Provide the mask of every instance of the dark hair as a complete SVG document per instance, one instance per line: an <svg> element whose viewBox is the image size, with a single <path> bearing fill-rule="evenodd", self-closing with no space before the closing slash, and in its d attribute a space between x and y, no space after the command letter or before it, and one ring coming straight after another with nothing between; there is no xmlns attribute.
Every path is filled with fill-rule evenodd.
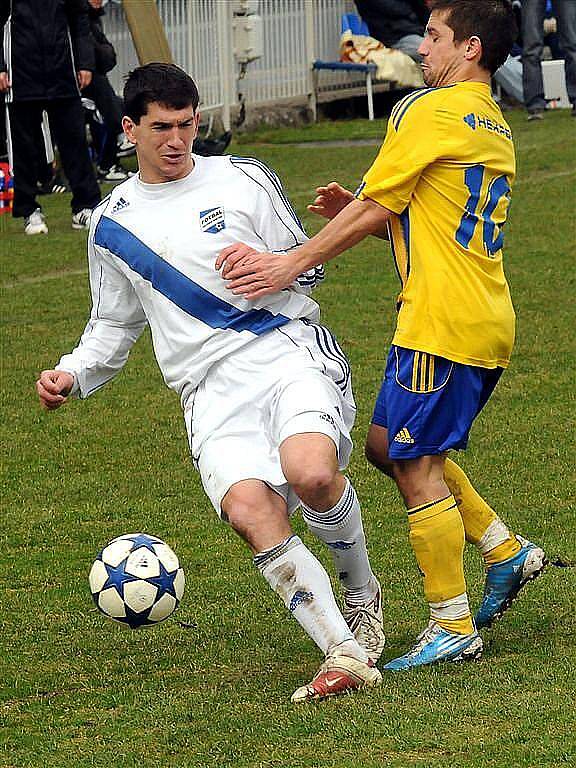
<svg viewBox="0 0 576 768"><path fill-rule="evenodd" d="M493 74L505 61L518 35L518 30L512 5L508 0L434 0L431 11L447 11L446 24L453 30L455 42L459 43L476 35L482 43L482 55L479 61L479 65Z"/></svg>
<svg viewBox="0 0 576 768"><path fill-rule="evenodd" d="M139 124L141 117L147 114L148 105L152 103L159 103L166 107L174 109L183 109L192 105L195 111L199 102L199 95L196 85L190 76L176 65L163 63L149 63L133 70L129 74L124 87L123 97L125 114L131 118L135 124Z"/></svg>

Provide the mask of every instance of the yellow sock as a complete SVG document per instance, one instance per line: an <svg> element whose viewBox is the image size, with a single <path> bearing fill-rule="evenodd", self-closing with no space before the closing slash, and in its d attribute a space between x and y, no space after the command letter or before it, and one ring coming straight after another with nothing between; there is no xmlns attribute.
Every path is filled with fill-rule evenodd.
<svg viewBox="0 0 576 768"><path fill-rule="evenodd" d="M424 576L424 594L430 606L431 617L447 630L465 635L474 631L468 604L463 567L463 553L465 541L463 524L454 497L451 495L445 498L430 502L408 510L411 543L420 569Z"/></svg>
<svg viewBox="0 0 576 768"><path fill-rule="evenodd" d="M487 565L498 563L511 557L519 551L521 546L516 538L498 517L494 511L475 490L466 474L455 462L447 458L444 465L444 479L455 499L464 525L466 540L476 545L481 551Z"/></svg>

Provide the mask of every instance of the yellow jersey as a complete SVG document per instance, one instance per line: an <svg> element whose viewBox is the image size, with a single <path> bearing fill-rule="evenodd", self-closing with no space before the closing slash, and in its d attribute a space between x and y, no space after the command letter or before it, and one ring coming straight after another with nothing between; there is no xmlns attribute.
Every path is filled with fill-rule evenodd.
<svg viewBox="0 0 576 768"><path fill-rule="evenodd" d="M375 161L366 174L357 195L359 199L371 198L394 213L389 224L390 242L402 286L397 326L393 340L396 345L437 355L459 363L489 368L507 367L514 341L515 316L502 263L503 228L506 220L515 172L515 155L511 132L491 94L489 85L478 82L462 82L413 92L400 101L392 111L385 140Z"/></svg>

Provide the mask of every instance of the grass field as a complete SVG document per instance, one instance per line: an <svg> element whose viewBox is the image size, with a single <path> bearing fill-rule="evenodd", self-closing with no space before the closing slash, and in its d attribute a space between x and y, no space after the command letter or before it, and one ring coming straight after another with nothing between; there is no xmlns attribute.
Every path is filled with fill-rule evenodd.
<svg viewBox="0 0 576 768"><path fill-rule="evenodd" d="M2 274L2 381L3 493L0 566L1 638L0 766L4 768L318 768L563 766L576 764L575 716L576 546L574 533L575 231L575 120L557 111L538 124L527 124L522 113L509 114L518 147L518 176L506 241L506 264L519 320L514 362L475 427L469 451L460 460L482 491L512 528L544 545L552 559L560 558L567 567L550 567L494 629L484 633L485 654L481 662L461 667L438 667L386 678L378 690L296 709L289 694L316 671L320 655L263 584L242 544L215 517L190 464L178 399L164 387L145 334L121 377L92 398L51 414L40 411L34 391L35 377L77 342L89 310L84 234L71 231L67 196L43 198L51 234L27 239L20 222L6 221L0 235ZM326 323L333 328L351 358L359 411L350 473L362 500L373 565L384 585L387 659L402 653L427 620L421 582L408 541L405 513L391 482L367 466L361 450L394 323L395 275L387 245L370 239L330 266L325 286L317 293ZM94 609L86 579L95 552L113 536L140 529L164 538L176 549L187 574L187 588L179 613L160 627L133 633L103 619ZM353 187L376 155L376 146L283 146L283 142L362 137L362 129L378 127L360 121L298 130L260 133L253 145L247 137L235 151L260 157L278 171L311 233L320 225L304 211L315 185L335 178ZM476 552L468 552L466 566L472 604L477 606L484 578ZM308 537L299 518L294 526L329 566L325 553Z"/></svg>

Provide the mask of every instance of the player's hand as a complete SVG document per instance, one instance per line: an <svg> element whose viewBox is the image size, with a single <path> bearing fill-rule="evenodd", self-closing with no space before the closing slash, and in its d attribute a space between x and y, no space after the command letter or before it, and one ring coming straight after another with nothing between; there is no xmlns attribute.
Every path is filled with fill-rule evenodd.
<svg viewBox="0 0 576 768"><path fill-rule="evenodd" d="M8 72L4 71L0 71L0 93L4 92L8 90L11 84L9 79Z"/></svg>
<svg viewBox="0 0 576 768"><path fill-rule="evenodd" d="M307 206L308 210L325 218L331 220L345 207L354 199L354 194L336 182L332 182L324 187L318 187L316 190L317 197L312 204Z"/></svg>
<svg viewBox="0 0 576 768"><path fill-rule="evenodd" d="M216 263L217 270L223 265L222 275L228 282L227 288L235 295L240 295L249 300L257 299L270 294L275 293L291 285L300 272L289 255L285 254L261 253L241 243L237 243L224 249L220 254Z"/></svg>
<svg viewBox="0 0 576 768"><path fill-rule="evenodd" d="M88 70L79 70L77 73L77 80L80 91L89 86L92 80L92 72Z"/></svg>
<svg viewBox="0 0 576 768"><path fill-rule="evenodd" d="M44 408L48 410L54 410L67 402L67 396L71 390L74 384L74 377L69 373L63 371L51 370L44 370L41 374L36 383L36 389L41 403Z"/></svg>
<svg viewBox="0 0 576 768"><path fill-rule="evenodd" d="M244 263L248 257L258 253L255 249L241 242L238 242L222 250L217 258L215 267L218 272L222 267L222 277L227 280L230 270L235 266Z"/></svg>

